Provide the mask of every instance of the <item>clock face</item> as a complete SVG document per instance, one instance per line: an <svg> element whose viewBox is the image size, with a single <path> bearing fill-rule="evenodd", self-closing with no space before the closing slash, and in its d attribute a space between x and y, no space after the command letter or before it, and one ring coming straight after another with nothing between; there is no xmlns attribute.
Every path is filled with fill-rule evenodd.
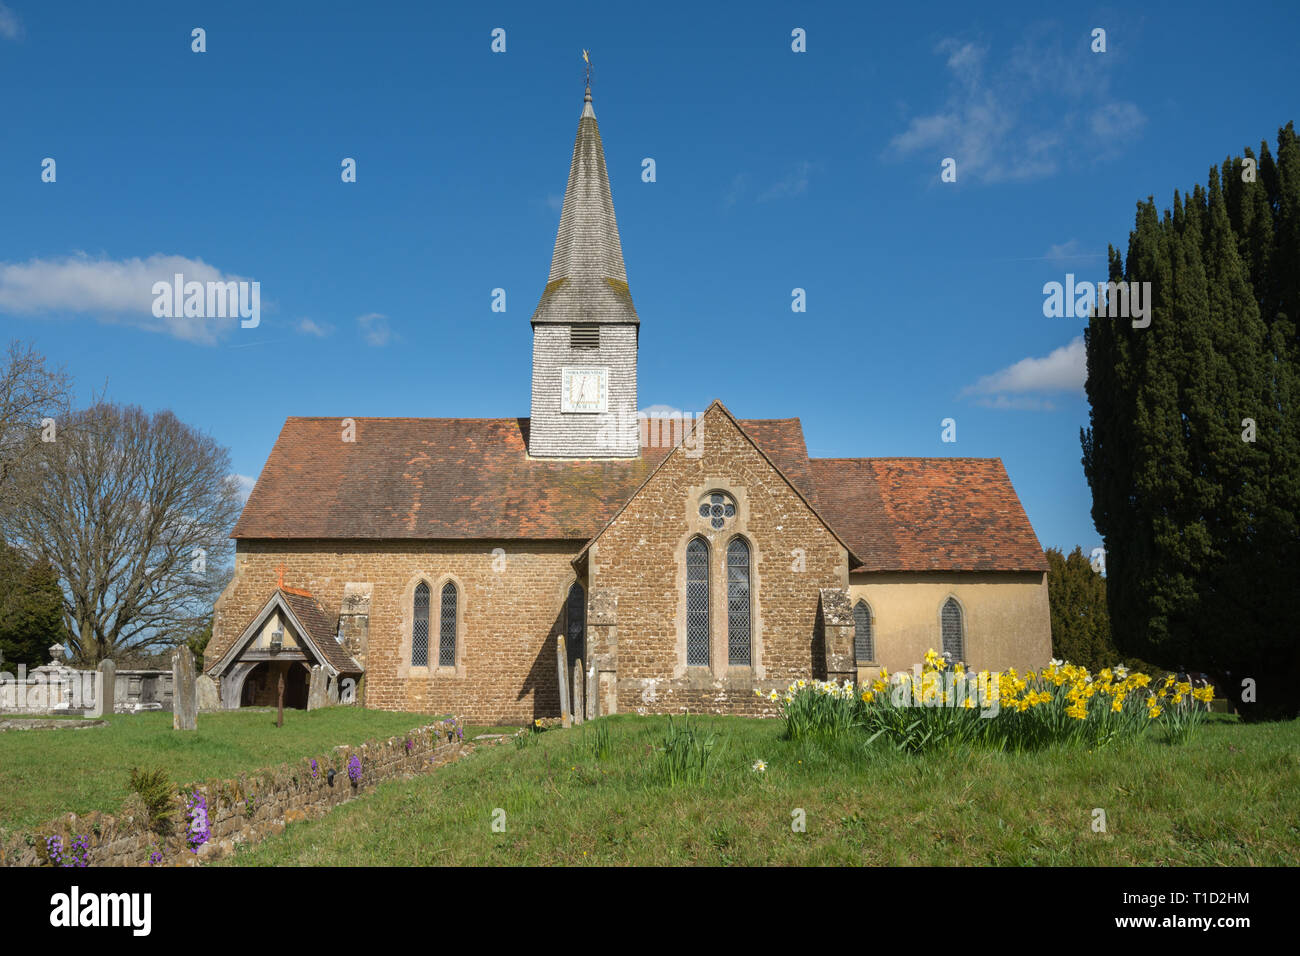
<svg viewBox="0 0 1300 956"><path fill-rule="evenodd" d="M602 413L608 410L607 368L601 367L565 367L562 371L562 412L571 413Z"/></svg>

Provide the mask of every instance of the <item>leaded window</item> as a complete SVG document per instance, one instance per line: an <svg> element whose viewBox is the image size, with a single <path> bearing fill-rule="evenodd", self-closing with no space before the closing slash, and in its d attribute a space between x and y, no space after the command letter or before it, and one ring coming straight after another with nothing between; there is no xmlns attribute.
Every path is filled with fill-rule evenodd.
<svg viewBox="0 0 1300 956"><path fill-rule="evenodd" d="M942 608L941 621L943 653L949 661L964 661L964 631L962 610L955 598L949 597Z"/></svg>
<svg viewBox="0 0 1300 956"><path fill-rule="evenodd" d="M737 537L729 545L727 555L728 629L728 665L749 666L751 661L750 549L744 539Z"/></svg>
<svg viewBox="0 0 1300 956"><path fill-rule="evenodd" d="M701 538L693 538L687 546L687 579L686 592L687 614L687 665L692 666L709 666L709 588L708 547Z"/></svg>
<svg viewBox="0 0 1300 956"><path fill-rule="evenodd" d="M453 582L446 582L441 593L439 659L439 667L454 667L456 663L457 611L457 589Z"/></svg>
<svg viewBox="0 0 1300 956"><path fill-rule="evenodd" d="M429 635L429 586L424 582L420 582L415 589L414 597L411 665L417 667L426 667L428 663Z"/></svg>
<svg viewBox="0 0 1300 956"><path fill-rule="evenodd" d="M736 514L736 506L734 500L730 496L720 492L712 492L699 506L698 513L701 518L707 519L714 530L722 530Z"/></svg>
<svg viewBox="0 0 1300 956"><path fill-rule="evenodd" d="M575 582L570 588L566 602L566 640L569 668L571 672L574 661L585 658L585 592L579 583Z"/></svg>
<svg viewBox="0 0 1300 956"><path fill-rule="evenodd" d="M854 634L855 660L860 664L875 662L874 647L873 619L870 608L865 601L859 600L855 606L853 612L855 629Z"/></svg>

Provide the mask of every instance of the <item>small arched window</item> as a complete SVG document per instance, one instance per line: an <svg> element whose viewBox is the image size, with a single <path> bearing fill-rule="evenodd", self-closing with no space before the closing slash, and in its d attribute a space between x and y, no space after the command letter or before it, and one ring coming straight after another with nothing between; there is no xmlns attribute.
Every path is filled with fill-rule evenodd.
<svg viewBox="0 0 1300 956"><path fill-rule="evenodd" d="M942 647L944 655L949 661L964 661L965 657L964 638L964 626L962 610L955 598L949 597L943 606L941 614Z"/></svg>
<svg viewBox="0 0 1300 956"><path fill-rule="evenodd" d="M416 586L413 602L413 624L411 654L411 665L415 667L426 667L428 663L429 637L429 586L423 581Z"/></svg>
<svg viewBox="0 0 1300 956"><path fill-rule="evenodd" d="M728 548L727 557L728 643L728 665L749 666L751 661L750 549L744 538L737 537L732 540Z"/></svg>
<svg viewBox="0 0 1300 956"><path fill-rule="evenodd" d="M457 615L457 590L455 584L449 581L444 586L441 593L439 653L438 665L444 667L454 667L456 663Z"/></svg>
<svg viewBox="0 0 1300 956"><path fill-rule="evenodd" d="M864 600L859 600L853 609L855 658L857 663L862 664L875 662L874 645L873 618L869 605Z"/></svg>
<svg viewBox="0 0 1300 956"><path fill-rule="evenodd" d="M686 589L687 624L687 666L709 666L709 590L708 545L698 536L689 542L686 551L687 574Z"/></svg>
<svg viewBox="0 0 1300 956"><path fill-rule="evenodd" d="M566 601L566 642L570 672L575 661L585 658L585 593L581 585L576 582L570 588Z"/></svg>

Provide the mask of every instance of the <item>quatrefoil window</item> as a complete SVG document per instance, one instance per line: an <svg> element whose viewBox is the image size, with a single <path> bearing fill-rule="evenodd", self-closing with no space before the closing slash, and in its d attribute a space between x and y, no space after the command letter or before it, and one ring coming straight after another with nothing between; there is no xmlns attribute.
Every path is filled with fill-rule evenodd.
<svg viewBox="0 0 1300 956"><path fill-rule="evenodd" d="M707 499L700 504L698 513L701 518L709 520L712 528L718 530L724 528L729 520L734 518L736 513L736 506L734 500L728 495L718 492L714 492L707 496Z"/></svg>

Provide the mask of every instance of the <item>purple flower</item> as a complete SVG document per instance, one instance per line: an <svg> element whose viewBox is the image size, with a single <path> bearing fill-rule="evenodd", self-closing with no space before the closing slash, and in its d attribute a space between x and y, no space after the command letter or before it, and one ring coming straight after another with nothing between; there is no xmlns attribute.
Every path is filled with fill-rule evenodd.
<svg viewBox="0 0 1300 956"><path fill-rule="evenodd" d="M319 773L317 761L313 758L310 762L311 772L312 778L315 779L319 777Z"/></svg>
<svg viewBox="0 0 1300 956"><path fill-rule="evenodd" d="M348 777L354 785L359 783L361 777L362 769L361 763L358 756L353 754L348 763Z"/></svg>
<svg viewBox="0 0 1300 956"><path fill-rule="evenodd" d="M52 865L67 868L83 868L88 866L88 837L84 835L78 836L66 849L66 857L61 837L54 835L47 838L46 845L49 858Z"/></svg>
<svg viewBox="0 0 1300 956"><path fill-rule="evenodd" d="M197 854L198 848L210 839L211 834L205 798L201 792L195 791L188 800L186 806L186 815L188 822L186 839L192 852Z"/></svg>

